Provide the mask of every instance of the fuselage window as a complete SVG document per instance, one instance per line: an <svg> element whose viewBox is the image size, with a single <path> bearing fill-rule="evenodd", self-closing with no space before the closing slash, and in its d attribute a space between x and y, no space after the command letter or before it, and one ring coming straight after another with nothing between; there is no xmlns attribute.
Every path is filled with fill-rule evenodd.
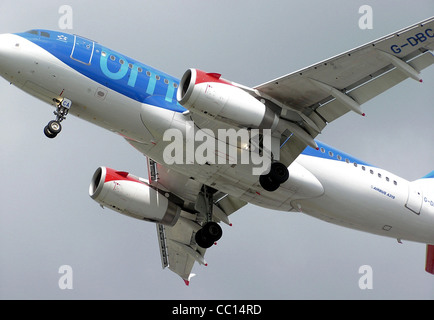
<svg viewBox="0 0 434 320"><path fill-rule="evenodd" d="M116 59L117 58L113 55L110 55L110 60L115 61Z"/></svg>
<svg viewBox="0 0 434 320"><path fill-rule="evenodd" d="M330 157L333 157L333 153L334 152L330 151L328 153Z"/></svg>
<svg viewBox="0 0 434 320"><path fill-rule="evenodd" d="M322 146L320 150L322 153L325 153L325 150Z"/></svg>

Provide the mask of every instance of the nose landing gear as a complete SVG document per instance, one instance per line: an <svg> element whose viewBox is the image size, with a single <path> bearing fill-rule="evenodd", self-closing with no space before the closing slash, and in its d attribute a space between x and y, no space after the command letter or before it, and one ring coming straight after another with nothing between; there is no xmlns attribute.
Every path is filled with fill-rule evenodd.
<svg viewBox="0 0 434 320"><path fill-rule="evenodd" d="M53 120L48 123L44 128L44 133L47 137L51 139L56 137L60 132L62 128L61 124L59 123L66 119L66 115L67 115L72 104L72 102L68 99L64 98L61 102L57 100L55 100L57 104L56 112L55 110L54 113L56 116L56 120Z"/></svg>

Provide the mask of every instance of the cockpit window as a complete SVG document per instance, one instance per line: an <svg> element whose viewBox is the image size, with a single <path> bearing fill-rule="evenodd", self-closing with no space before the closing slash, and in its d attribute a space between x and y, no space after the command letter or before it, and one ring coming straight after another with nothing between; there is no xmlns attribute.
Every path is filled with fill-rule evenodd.
<svg viewBox="0 0 434 320"><path fill-rule="evenodd" d="M33 35L39 35L45 37L50 38L50 34L48 32L35 30L30 30L25 33L35 34Z"/></svg>

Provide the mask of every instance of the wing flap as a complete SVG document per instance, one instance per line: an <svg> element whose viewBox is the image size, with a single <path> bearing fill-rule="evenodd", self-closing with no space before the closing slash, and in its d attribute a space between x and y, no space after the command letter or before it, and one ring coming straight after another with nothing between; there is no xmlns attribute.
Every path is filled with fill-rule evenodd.
<svg viewBox="0 0 434 320"><path fill-rule="evenodd" d="M382 74L379 76L348 92L347 96L349 96L360 104L364 103L368 101L403 81L409 77L398 68L394 68L387 72ZM335 99L317 109L317 112L329 123L347 113L350 109L339 100ZM434 64L434 55L428 51L409 62L408 64L413 68L420 71Z"/></svg>
<svg viewBox="0 0 434 320"><path fill-rule="evenodd" d="M172 271L177 274L188 283L191 276L191 271L195 262L207 265L204 259L204 255L206 250L197 246L193 240L193 234L201 228L197 223L185 217L181 216L176 224L172 227L157 224L157 229L163 268L168 267Z"/></svg>
<svg viewBox="0 0 434 320"><path fill-rule="evenodd" d="M409 77L398 68L394 68L387 72L382 74L379 76L348 92L347 96L349 96L360 104L362 104L368 101L403 81ZM317 112L329 123L351 110L338 100L334 99L317 109ZM409 62L408 64L413 68L420 71L426 68L434 63L434 55L428 51Z"/></svg>
<svg viewBox="0 0 434 320"><path fill-rule="evenodd" d="M362 104L366 102L396 85L408 78L405 74L396 68L389 72L384 74L352 91L351 94L354 98ZM434 55L428 51L408 62L408 65L419 72L428 67L434 64Z"/></svg>

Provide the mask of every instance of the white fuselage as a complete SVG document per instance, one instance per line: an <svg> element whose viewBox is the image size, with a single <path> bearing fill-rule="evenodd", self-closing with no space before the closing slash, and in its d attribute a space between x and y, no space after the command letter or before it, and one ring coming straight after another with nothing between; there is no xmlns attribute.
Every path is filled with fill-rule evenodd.
<svg viewBox="0 0 434 320"><path fill-rule="evenodd" d="M434 179L423 179L411 182L379 168L352 162L338 161L335 155L327 159L328 150L324 149L324 157L301 154L289 168L290 178L275 192L258 191L253 189L245 190L236 185L251 184L250 171L241 167L232 170L222 166L203 166L191 164L173 165L174 170L192 177L196 180L255 205L282 211L299 211L332 223L380 235L413 241L434 244ZM65 97L74 102L69 113L123 136L135 148L157 162L164 164L163 151L167 143L161 140L166 129L173 128L183 129L190 118L182 113L138 102L87 77L62 62L47 51L27 40L15 35L9 34L0 36L3 50L0 54L0 75L23 90L51 104L52 96Z"/></svg>

